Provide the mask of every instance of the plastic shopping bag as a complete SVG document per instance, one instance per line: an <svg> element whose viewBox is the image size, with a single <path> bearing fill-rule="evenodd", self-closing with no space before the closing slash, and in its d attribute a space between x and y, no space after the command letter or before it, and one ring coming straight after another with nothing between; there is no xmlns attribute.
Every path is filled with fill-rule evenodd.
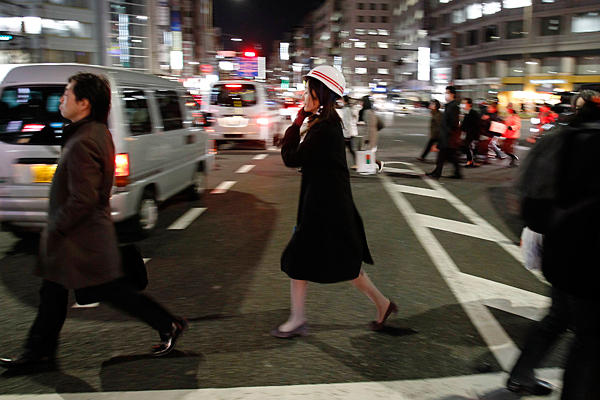
<svg viewBox="0 0 600 400"><path fill-rule="evenodd" d="M522 232L521 237L521 249L524 259L526 269L534 271L541 271L542 263L542 251L543 235L533 231L527 227L525 227Z"/></svg>

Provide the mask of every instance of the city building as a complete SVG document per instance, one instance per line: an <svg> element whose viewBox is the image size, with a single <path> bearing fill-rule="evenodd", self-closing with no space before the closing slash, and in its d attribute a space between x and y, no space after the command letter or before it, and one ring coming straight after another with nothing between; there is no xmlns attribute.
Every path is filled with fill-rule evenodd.
<svg viewBox="0 0 600 400"><path fill-rule="evenodd" d="M425 0L397 1L393 11L393 30L392 35L395 48L398 54L394 69L395 92L411 95L422 96L423 92L430 90L429 42L427 21L426 17L429 13L429 2Z"/></svg>
<svg viewBox="0 0 600 400"><path fill-rule="evenodd" d="M303 67L307 69L322 64L328 64L341 68L347 81L347 87L356 95L372 92L387 93L394 83L393 67L396 60L394 43L391 34L393 26L392 11L395 0L346 1L338 0L326 0L324 4L305 18L303 30L297 30L294 35L295 43L304 42L310 46L310 62ZM294 61L299 63L306 59L303 48L295 50L296 57Z"/></svg>
<svg viewBox="0 0 600 400"><path fill-rule="evenodd" d="M121 67L149 73L190 77L202 73L202 64L214 59L215 49L215 34L212 25L212 0L6 0L0 3L0 63L71 62Z"/></svg>
<svg viewBox="0 0 600 400"><path fill-rule="evenodd" d="M470 0L429 0L431 12L429 16L431 45L432 83L437 93L442 93L445 86L452 83L458 87L463 96L478 98L498 97L500 102L531 103L551 100L555 91L578 89L579 84L600 82L600 3L596 0L501 0L483 2Z"/></svg>

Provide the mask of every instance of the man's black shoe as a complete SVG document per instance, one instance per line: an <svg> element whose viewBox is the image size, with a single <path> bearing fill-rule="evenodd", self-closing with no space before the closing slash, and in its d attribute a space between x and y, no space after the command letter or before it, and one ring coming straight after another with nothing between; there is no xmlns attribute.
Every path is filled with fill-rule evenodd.
<svg viewBox="0 0 600 400"><path fill-rule="evenodd" d="M434 179L439 179L441 175L436 173L433 171L431 172L426 173L426 175Z"/></svg>
<svg viewBox="0 0 600 400"><path fill-rule="evenodd" d="M1 366L11 371L33 372L43 370L50 370L56 367L55 357L51 356L41 356L32 352L24 352L21 356L14 358L0 358L0 366Z"/></svg>
<svg viewBox="0 0 600 400"><path fill-rule="evenodd" d="M161 334L161 342L157 345L153 346L152 353L153 356L163 356L169 354L175 347L176 343L178 339L188 327L188 321L182 318L178 318L177 320L172 323L172 328L171 332L165 334Z"/></svg>
<svg viewBox="0 0 600 400"><path fill-rule="evenodd" d="M542 396L552 394L553 388L551 384L545 381L539 379L535 379L533 383L529 384L525 384L513 378L509 378L507 382L506 386L509 391L514 392L520 394L529 394L538 396Z"/></svg>

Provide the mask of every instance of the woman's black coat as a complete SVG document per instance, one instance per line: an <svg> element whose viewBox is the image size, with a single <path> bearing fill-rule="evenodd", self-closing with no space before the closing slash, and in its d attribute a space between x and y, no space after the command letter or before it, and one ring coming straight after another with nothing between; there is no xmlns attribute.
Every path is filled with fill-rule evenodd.
<svg viewBox="0 0 600 400"><path fill-rule="evenodd" d="M322 283L330 283L355 279L359 274L362 262L374 264L367 243L362 220L353 202L345 153L344 141L341 124L333 120L320 121L316 120L300 144L300 128L295 125L290 126L286 131L282 144L282 158L287 167L301 167L302 177L297 223L294 233L281 258L281 269L293 279L304 280Z"/></svg>

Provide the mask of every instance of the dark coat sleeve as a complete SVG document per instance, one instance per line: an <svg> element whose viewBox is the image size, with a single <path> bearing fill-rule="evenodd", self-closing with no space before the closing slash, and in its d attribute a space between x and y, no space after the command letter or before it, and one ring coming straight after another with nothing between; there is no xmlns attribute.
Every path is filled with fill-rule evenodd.
<svg viewBox="0 0 600 400"><path fill-rule="evenodd" d="M93 212L99 202L99 190L101 186L103 174L102 157L99 147L95 141L89 136L75 142L69 150L68 162L66 166L68 173L68 190L69 194L67 200L60 207L57 211L56 216L53 220L53 226L48 227L50 231L55 230L63 234L66 233L78 224Z"/></svg>
<svg viewBox="0 0 600 400"><path fill-rule="evenodd" d="M286 130L282 143L281 155L285 165L289 167L309 167L327 161L330 157L330 140L331 135L329 135L324 122L317 122L311 128L304 138L300 143L300 127L293 124Z"/></svg>

